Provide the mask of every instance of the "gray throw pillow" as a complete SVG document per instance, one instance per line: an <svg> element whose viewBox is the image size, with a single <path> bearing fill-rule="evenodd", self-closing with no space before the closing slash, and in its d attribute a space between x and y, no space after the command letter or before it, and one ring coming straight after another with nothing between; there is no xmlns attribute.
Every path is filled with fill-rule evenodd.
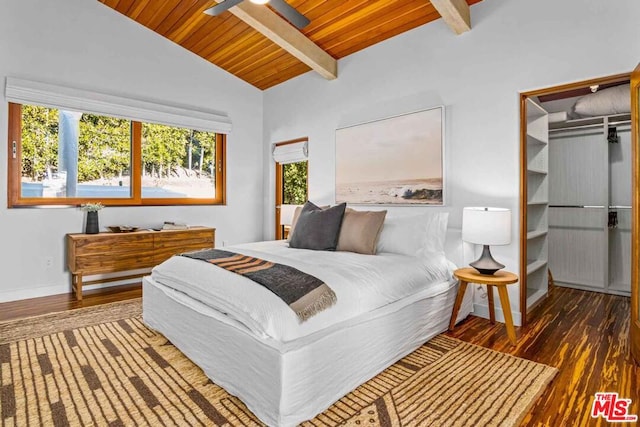
<svg viewBox="0 0 640 427"><path fill-rule="evenodd" d="M335 250L337 245L340 230L346 206L346 202L326 209L321 208L310 202L306 202L301 211L297 222L292 234L289 246L293 248L320 250Z"/></svg>
<svg viewBox="0 0 640 427"><path fill-rule="evenodd" d="M289 242L291 241L291 237L293 234L293 232L297 223L299 216L303 206L297 206L294 212L293 218L292 219L292 223L291 223L288 237L286 241ZM326 209L330 207L329 205L325 205L320 207L322 209Z"/></svg>

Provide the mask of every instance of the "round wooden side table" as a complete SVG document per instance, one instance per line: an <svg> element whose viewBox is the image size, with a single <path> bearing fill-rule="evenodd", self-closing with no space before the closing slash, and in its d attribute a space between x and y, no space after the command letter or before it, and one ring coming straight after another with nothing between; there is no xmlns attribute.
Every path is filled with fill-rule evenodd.
<svg viewBox="0 0 640 427"><path fill-rule="evenodd" d="M453 330L457 317L468 283L483 284L487 286L487 292L489 307L490 320L493 325L495 322L495 310L493 298L493 287L497 288L505 320L507 334L511 343L515 346L517 343L508 294L507 285L515 283L519 280L516 274L507 271L501 270L492 275L487 275L481 274L473 268L467 267L458 269L454 272L454 276L458 278L460 282L449 325L449 330Z"/></svg>

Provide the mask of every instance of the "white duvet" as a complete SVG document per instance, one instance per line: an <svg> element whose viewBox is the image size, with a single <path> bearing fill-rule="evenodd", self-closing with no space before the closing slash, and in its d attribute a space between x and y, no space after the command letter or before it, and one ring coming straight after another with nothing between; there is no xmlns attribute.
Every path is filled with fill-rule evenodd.
<svg viewBox="0 0 640 427"><path fill-rule="evenodd" d="M269 290L247 278L202 261L179 256L175 256L154 268L151 275L154 280L223 313L245 326L257 336L285 342L300 338L418 293L424 298L448 291L451 285L452 271L456 267L441 254L435 254L427 259L398 254L384 253L373 256L346 252L315 251L289 248L285 241L269 241L226 247L226 250L292 266L322 280L333 289L337 297L336 304L301 323L290 307Z"/></svg>

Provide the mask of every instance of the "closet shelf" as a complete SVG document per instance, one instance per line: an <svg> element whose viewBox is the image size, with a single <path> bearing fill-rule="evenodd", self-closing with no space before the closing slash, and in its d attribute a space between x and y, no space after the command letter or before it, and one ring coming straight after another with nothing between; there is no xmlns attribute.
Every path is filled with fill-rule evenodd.
<svg viewBox="0 0 640 427"><path fill-rule="evenodd" d="M547 144L549 139L548 128L549 130L548 119L548 113L541 106L529 99L527 99L526 113L527 115L527 144Z"/></svg>
<svg viewBox="0 0 640 427"><path fill-rule="evenodd" d="M527 132L527 142L528 144L547 145L548 143L548 134L535 134L531 132Z"/></svg>
<svg viewBox="0 0 640 427"><path fill-rule="evenodd" d="M526 308L530 309L546 295L548 282L545 267L548 262L548 229L547 224L549 189L549 129L548 114L546 110L530 98L526 98L526 147L522 147L526 152L526 171L524 178L527 182L527 208L531 213L527 215L526 228L527 232L525 245L523 249L526 255L526 262L522 278L526 285L527 291Z"/></svg>
<svg viewBox="0 0 640 427"><path fill-rule="evenodd" d="M531 99L527 98L527 118L533 119L544 116L548 115L548 112L543 108L535 102L534 103Z"/></svg>
<svg viewBox="0 0 640 427"><path fill-rule="evenodd" d="M531 167L527 169L529 171L527 172L538 174L547 175L548 173L548 171L538 168L531 168Z"/></svg>
<svg viewBox="0 0 640 427"><path fill-rule="evenodd" d="M548 230L535 230L527 233L527 239L529 240L543 236L545 236L548 232Z"/></svg>
<svg viewBox="0 0 640 427"><path fill-rule="evenodd" d="M570 129L574 127L604 125L604 121L605 117L608 117L608 122L614 125L618 122L623 122L630 121L631 117L629 113L618 114L609 116L599 116L582 118L578 119L574 119L563 122L549 123L549 130Z"/></svg>
<svg viewBox="0 0 640 427"><path fill-rule="evenodd" d="M535 260L527 264L527 267L526 271L527 275L531 274L544 267L547 265L547 260L543 259L539 259L541 260Z"/></svg>

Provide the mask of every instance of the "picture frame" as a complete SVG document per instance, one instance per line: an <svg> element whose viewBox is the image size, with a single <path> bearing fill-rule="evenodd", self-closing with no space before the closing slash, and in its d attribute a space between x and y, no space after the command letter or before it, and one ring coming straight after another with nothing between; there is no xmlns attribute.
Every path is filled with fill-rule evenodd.
<svg viewBox="0 0 640 427"><path fill-rule="evenodd" d="M423 206L443 206L445 182L444 165L444 126L445 110L443 105L430 108L336 129L335 146L336 167L335 172L335 202L360 205L400 205Z"/></svg>

